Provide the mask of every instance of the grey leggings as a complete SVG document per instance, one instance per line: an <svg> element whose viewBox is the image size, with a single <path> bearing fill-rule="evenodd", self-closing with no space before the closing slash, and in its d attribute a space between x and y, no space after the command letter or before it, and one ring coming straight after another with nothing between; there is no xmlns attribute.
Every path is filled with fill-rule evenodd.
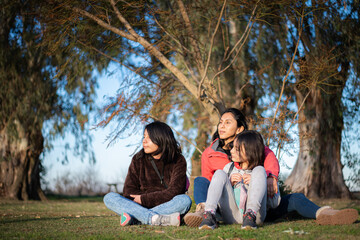
<svg viewBox="0 0 360 240"><path fill-rule="evenodd" d="M205 210L211 210L216 211L218 205L223 221L228 224L232 224L235 223L242 224L243 220L243 216L236 204L234 192L229 179L226 172L222 170L217 170L213 176L208 190L206 203L205 204ZM250 186L249 184L247 203L245 212L249 209L257 213L256 220L256 224L261 224L264 220L266 216L266 199L267 195L266 178L266 174L265 169L261 166L257 166L252 170L251 177Z"/></svg>

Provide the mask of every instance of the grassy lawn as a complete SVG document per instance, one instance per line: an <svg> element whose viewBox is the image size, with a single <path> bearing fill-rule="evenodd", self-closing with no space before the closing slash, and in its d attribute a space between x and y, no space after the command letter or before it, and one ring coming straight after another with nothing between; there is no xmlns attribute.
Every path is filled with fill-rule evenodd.
<svg viewBox="0 0 360 240"><path fill-rule="evenodd" d="M360 218L355 224L342 226L320 226L316 224L314 220L302 219L283 219L275 223L267 223L262 227L252 231L241 230L240 225L220 225L220 227L213 231L195 229L183 225L179 227L155 227L142 225L136 226L129 226L123 227L119 226L119 218L105 207L100 196L93 198L79 198L51 199L47 202L27 201L29 202L0 200L0 239L219 239L330 239L360 239ZM326 200L328 201L316 202L321 205L330 205L338 209L349 207L355 208L360 211L360 200ZM192 207L194 210L194 203Z"/></svg>

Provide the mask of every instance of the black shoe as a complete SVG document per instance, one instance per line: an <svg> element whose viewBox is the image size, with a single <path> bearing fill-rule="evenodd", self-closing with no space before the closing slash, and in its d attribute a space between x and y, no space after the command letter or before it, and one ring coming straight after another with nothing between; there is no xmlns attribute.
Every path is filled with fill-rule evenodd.
<svg viewBox="0 0 360 240"><path fill-rule="evenodd" d="M217 227L217 223L215 215L210 212L204 212L203 216L202 217L203 219L199 227L199 229L209 229L213 230Z"/></svg>
<svg viewBox="0 0 360 240"><path fill-rule="evenodd" d="M245 214L243 220L242 229L257 229L256 221L256 217L255 213L251 210L247 210Z"/></svg>

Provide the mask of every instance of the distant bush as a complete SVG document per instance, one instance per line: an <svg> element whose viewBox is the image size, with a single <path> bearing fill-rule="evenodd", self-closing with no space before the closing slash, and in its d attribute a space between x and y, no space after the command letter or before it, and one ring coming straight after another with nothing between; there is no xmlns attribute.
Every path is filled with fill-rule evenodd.
<svg viewBox="0 0 360 240"><path fill-rule="evenodd" d="M89 166L83 170L85 171L74 173L75 172L66 171L61 175L56 177L54 180L55 182L51 185L54 187L46 186L45 193L50 194L56 194L70 196L91 196L102 195L107 189L104 183L99 179L99 175L97 171L94 167Z"/></svg>

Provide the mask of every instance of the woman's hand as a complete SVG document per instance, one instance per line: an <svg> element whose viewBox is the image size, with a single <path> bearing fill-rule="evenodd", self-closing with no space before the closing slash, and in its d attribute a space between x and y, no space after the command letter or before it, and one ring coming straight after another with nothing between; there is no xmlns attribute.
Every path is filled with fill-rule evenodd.
<svg viewBox="0 0 360 240"><path fill-rule="evenodd" d="M278 191L277 180L276 178L270 176L270 177L267 178L267 195L272 198Z"/></svg>
<svg viewBox="0 0 360 240"><path fill-rule="evenodd" d="M131 195L129 196L134 198L133 201L141 205L141 195Z"/></svg>
<svg viewBox="0 0 360 240"><path fill-rule="evenodd" d="M230 176L230 181L233 187L238 181L239 183L242 179L242 175L238 173L235 173Z"/></svg>
<svg viewBox="0 0 360 240"><path fill-rule="evenodd" d="M242 178L245 185L246 184L250 184L251 179L251 175L249 174L243 174Z"/></svg>

